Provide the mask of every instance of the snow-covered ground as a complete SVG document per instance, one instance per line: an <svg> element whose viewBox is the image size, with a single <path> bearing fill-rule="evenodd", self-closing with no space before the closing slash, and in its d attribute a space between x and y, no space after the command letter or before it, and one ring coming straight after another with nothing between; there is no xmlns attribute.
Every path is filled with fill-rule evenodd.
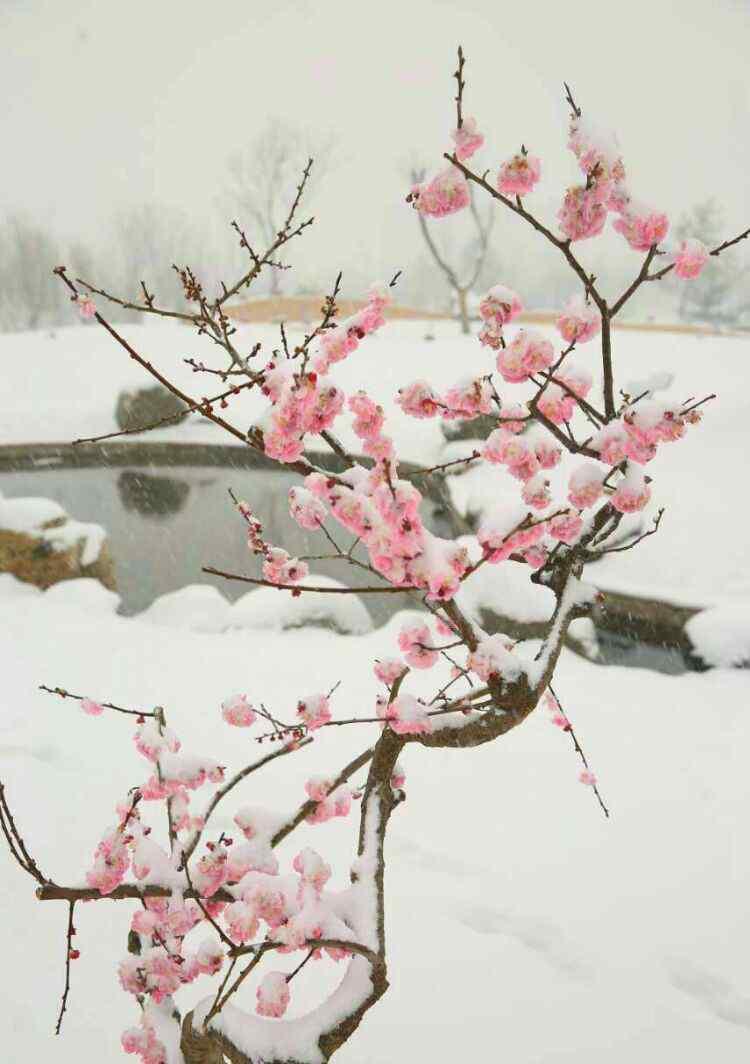
<svg viewBox="0 0 750 1064"><path fill-rule="evenodd" d="M604 587L653 595L694 606L734 603L750 597L750 562L737 510L746 477L745 458L750 440L750 391L747 384L748 340L743 337L694 335L615 329L614 350L617 386L637 392L642 383L660 374L673 382L657 395L684 399L716 393L718 398L705 406L705 421L678 444L662 447L647 471L655 478L652 509L667 507L661 531L634 551L611 555L596 567L596 580ZM13 397L0 413L0 443L63 441L115 431L114 408L119 391L152 383L143 370L99 327L62 328L54 332L0 335L0 353L6 394ZM391 413L387 427L402 457L430 465L444 457L444 441L438 421L415 421L393 407L399 385L424 376L439 390L467 375L486 373L492 364L490 353L472 337L462 337L453 322L393 322L364 342L353 356L333 368L332 377L347 393L363 387ZM197 375L181 360L196 356L216 365L212 346L182 326L154 322L123 327L123 333L138 351L194 395L212 394L216 381ZM181 424L149 433L147 438L232 444L232 439L206 420L193 416ZM487 470L481 486L472 483L480 474L468 473L458 495L477 494L483 501L518 487L504 471ZM260 417L268 404L261 396L249 391L236 398L227 414L236 425L245 427ZM237 346L248 351L256 340L264 341L264 358L279 341L276 326L239 326ZM575 356L597 376L598 346L592 341ZM336 431L353 450L358 443L341 419ZM524 398L523 386L507 385L501 391L509 398Z"/></svg>
<svg viewBox="0 0 750 1064"><path fill-rule="evenodd" d="M502 740L475 751L406 750L407 800L394 814L387 853L390 990L337 1058L349 1064L514 1060L514 1064L631 1064L635 1061L740 1064L747 1059L750 1017L747 809L750 801L748 673L719 670L676 677L594 666L565 653L555 685L597 773L613 817L605 821L590 790L577 783L578 765L567 737L539 712ZM206 632L200 595L158 618L116 616L116 597L91 581L73 581L43 593L1 576L3 705L0 721L0 770L21 829L43 871L59 882L79 882L114 803L144 773L127 718L109 714L97 719L36 689L41 682L136 707L162 706L189 751L202 747L233 769L259 755L249 736L219 724L219 702L237 690L287 716L297 696L342 683L333 700L336 715L370 715L376 690L370 662L392 648L399 621L362 636L341 636L319 630ZM120 1061L119 1030L136 1020L136 1007L117 985L115 963L123 954L132 904L101 902L79 907L72 995L61 1038L52 1036L63 980L65 905L35 902L32 882L3 855L0 859L0 954L3 958L3 1059L10 1062ZM279 769L246 780L215 825L227 828L236 805L255 802L293 809L310 774L335 770L376 737L369 726L325 730L311 747L276 763ZM302 845L314 845L332 865L337 883L345 885L355 826L350 818L299 830L281 848L282 869ZM295 981L294 1010L312 1006L315 981L307 971ZM190 986L179 997L187 1005L206 990ZM252 1009L255 987L249 986L242 1000Z"/></svg>
<svg viewBox="0 0 750 1064"><path fill-rule="evenodd" d="M590 790L577 783L578 764L567 738L539 712L501 741L473 752L406 750L407 802L395 812L388 848L388 930L392 988L337 1059L349 1064L514 1060L514 1064L632 1064L633 1060L746 1061L750 1022L748 873L748 672L721 669L678 677L593 665L565 653L555 687L585 746L613 817L605 822ZM351 602L347 637L318 629L277 631L276 600L255 599L263 614L246 601L231 607L207 589L187 590L133 618L117 616L117 597L91 581L71 581L43 593L0 575L0 606L4 619L0 658L5 696L0 718L0 773L22 831L44 871L58 882L79 882L116 800L143 775L127 718L89 719L76 706L37 691L40 682L132 706L162 705L188 749L201 748L234 769L257 756L258 746L219 723L219 703L238 690L288 717L297 698L342 683L333 700L337 716L370 716L376 691L371 661L392 652L399 618L372 632ZM655 505L668 507L661 531L634 551L612 556L587 574L594 583L696 604L718 604L726 620L702 636L721 650L745 625L750 576L741 504L749 429L745 340L627 331L614 335L620 385L664 371L675 376L672 392L682 399L717 392L703 424L652 462ZM123 953L131 905L102 902L80 907L71 1006L59 1041L52 1034L63 981L65 906L35 901L31 882L4 856L0 858L0 954L5 959L3 1049L7 1061L119 1061L119 1031L135 1020L135 1008L117 985L115 963ZM149 382L99 328L0 337L6 395L0 419L0 443L64 441L114 430L116 393ZM488 353L449 323L397 323L367 341L333 376L348 392L363 386L391 412L398 385L426 375L437 388L488 368ZM371 726L328 730L311 747L278 762L278 770L248 780L237 801L295 807L310 774L335 770L375 737ZM180 359L209 356L187 329L159 324L123 329L139 351L197 395L209 389ZM310 843L326 857L343 887L353 846L353 821L301 828L281 849L282 862ZM403 457L430 464L446 454L438 422L416 422L395 411L388 426ZM509 489L500 472L484 479L472 472L454 480L455 498L478 508ZM196 417L148 438L228 443L219 430ZM244 395L230 412L244 427L261 414L263 401ZM294 1010L312 1006L315 979L295 981ZM276 342L271 326L242 332L247 342ZM497 595L518 598L517 587L504 587L497 568ZM187 1006L206 990L187 988L180 1000Z"/></svg>

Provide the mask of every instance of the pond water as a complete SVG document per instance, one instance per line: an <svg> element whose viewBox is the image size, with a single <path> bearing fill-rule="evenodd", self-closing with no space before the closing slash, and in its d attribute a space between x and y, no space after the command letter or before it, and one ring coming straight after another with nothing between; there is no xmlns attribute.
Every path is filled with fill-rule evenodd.
<svg viewBox="0 0 750 1064"><path fill-rule="evenodd" d="M47 467L0 472L0 492L7 497L40 496L54 500L76 519L100 523L106 530L115 566L122 613L135 614L147 608L157 597L190 584L208 584L217 587L231 602L252 589L252 585L202 573L202 567L209 565L237 574L260 577L260 562L247 550L244 524L229 498L229 488L250 505L263 524L265 537L296 556L325 554L333 551L319 533L302 531L288 514L287 489L300 478L274 469L150 464L116 468ZM310 573L334 578L354 587L373 584L369 575L337 560L310 561ZM375 625L382 624L405 603L396 595L366 595L361 597ZM444 536L447 532L434 504L427 500L423 509L429 524ZM338 543L347 550L353 538L341 530ZM364 552L358 547L353 556L364 560Z"/></svg>
<svg viewBox="0 0 750 1064"><path fill-rule="evenodd" d="M0 492L7 497L42 496L56 501L76 519L100 523L106 530L115 566L122 613L130 615L143 611L158 597L191 584L212 584L231 602L250 591L253 585L232 581L201 572L208 565L242 575L260 577L260 563L247 549L244 525L230 501L229 488L248 503L263 523L266 538L298 556L330 553L320 534L301 530L288 514L287 492L299 478L271 466L244 448L132 443L96 448L44 447L0 448ZM659 646L629 638L627 632L596 627L600 662L678 673L697 666L674 646ZM354 587L373 583L368 574L337 560L311 561L311 573L331 577ZM403 597L394 595L365 595L360 598L376 627L408 604ZM426 490L423 511L427 525L440 536L451 536L451 519L438 497L428 498ZM345 550L351 541L342 531L337 539ZM353 555L364 561L364 552L359 547Z"/></svg>

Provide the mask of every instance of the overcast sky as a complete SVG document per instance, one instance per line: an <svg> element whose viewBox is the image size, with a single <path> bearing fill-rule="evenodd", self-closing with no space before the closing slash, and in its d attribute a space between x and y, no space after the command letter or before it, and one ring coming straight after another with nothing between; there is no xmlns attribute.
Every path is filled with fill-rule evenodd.
<svg viewBox="0 0 750 1064"><path fill-rule="evenodd" d="M733 232L747 223L750 9L747 0L535 0L462 0L381 0L375 3L305 0L0 0L2 183L6 207L20 207L63 232L95 241L114 212L135 201L154 200L185 208L201 219L214 210L227 155L247 145L271 115L279 115L337 137L336 163L319 196L314 250L326 273L354 259L383 272L415 245L414 221L404 203L406 166L417 158L437 162L454 121L451 78L458 41L469 59L466 113L475 115L489 140L480 164L489 168L525 143L544 159L544 196L557 198L577 172L565 146L567 118L560 83L568 79L584 109L618 131L633 193L675 214L712 192L724 198Z"/></svg>

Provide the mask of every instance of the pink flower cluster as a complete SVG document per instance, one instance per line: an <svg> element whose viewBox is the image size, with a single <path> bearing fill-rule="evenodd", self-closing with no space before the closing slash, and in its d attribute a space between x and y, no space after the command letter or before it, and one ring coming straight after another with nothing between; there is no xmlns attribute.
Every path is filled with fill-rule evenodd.
<svg viewBox="0 0 750 1064"><path fill-rule="evenodd" d="M519 659L512 653L513 642L502 633L497 633L480 641L475 650L470 653L468 658L467 667L472 671L485 683L499 678L512 679L519 675L520 671Z"/></svg>
<svg viewBox="0 0 750 1064"><path fill-rule="evenodd" d="M459 169L451 164L424 183L415 185L406 199L423 215L437 218L444 217L468 207L471 199L468 181Z"/></svg>
<svg viewBox="0 0 750 1064"><path fill-rule="evenodd" d="M659 443L675 441L683 437L688 425L699 423L701 415L698 410L683 411L680 406L649 398L626 410L619 419L609 422L591 439L591 447L598 452L601 460L609 465L618 465L627 458L642 465L648 463L656 454Z"/></svg>
<svg viewBox="0 0 750 1064"><path fill-rule="evenodd" d="M483 321L483 326L479 334L479 339L481 343L494 349L500 348L503 343L503 327L519 316L523 309L522 302L516 293L504 286L498 284L491 288L480 303L479 308L479 314Z"/></svg>
<svg viewBox="0 0 750 1064"><path fill-rule="evenodd" d="M509 383L518 383L528 380L531 375L548 369L554 361L554 349L552 343L537 331L520 329L512 341L499 351L497 358L497 367L503 379Z"/></svg>
<svg viewBox="0 0 750 1064"><path fill-rule="evenodd" d="M305 785L305 789L310 799L317 803L314 810L307 817L307 822L313 824L323 823L331 819L339 817L345 817L350 813L353 792L345 783L334 789L332 780L318 775L308 780Z"/></svg>
<svg viewBox="0 0 750 1064"><path fill-rule="evenodd" d="M264 540L262 524L250 509L247 503L241 501L236 504L248 527L248 548L255 554L264 558L262 569L264 579L271 583L281 585L293 585L304 579L310 573L306 563L290 556L283 548L273 546ZM292 594L297 594L296 589Z"/></svg>
<svg viewBox="0 0 750 1064"><path fill-rule="evenodd" d="M157 1037L152 1025L144 1018L142 1026L131 1028L123 1032L121 1039L122 1048L126 1054L136 1054L141 1057L142 1064L167 1064L166 1050L163 1044Z"/></svg>
<svg viewBox="0 0 750 1064"><path fill-rule="evenodd" d="M541 172L541 163L538 157L528 154L523 148L522 151L504 162L500 167L497 178L497 188L502 195L523 197L533 190L540 178Z"/></svg>
<svg viewBox="0 0 750 1064"><path fill-rule="evenodd" d="M561 231L569 240L574 241L595 237L602 232L609 210L621 210L630 200L624 185L625 172L617 143L613 135L603 131L588 119L578 115L572 119L569 146L578 159L581 169L587 178L585 184L568 188L558 216Z"/></svg>
<svg viewBox="0 0 750 1064"><path fill-rule="evenodd" d="M313 367L316 373L322 375L326 374L332 365L344 359L358 348L360 341L382 327L385 321L383 312L390 300L387 288L383 285L375 285L370 289L365 306L354 314L321 334L319 345L319 349L313 360ZM311 428L307 431L320 432L321 428Z"/></svg>
<svg viewBox="0 0 750 1064"><path fill-rule="evenodd" d="M371 471L355 465L336 480L317 473L308 475L304 486L330 506L332 516L348 531L360 538L368 551L370 564L394 585L423 588L432 599L447 599L455 594L468 564L467 552L461 545L432 535L424 526L419 513L421 494L411 483L397 478L395 460L378 458ZM389 439L377 434L366 441L375 445Z"/></svg>

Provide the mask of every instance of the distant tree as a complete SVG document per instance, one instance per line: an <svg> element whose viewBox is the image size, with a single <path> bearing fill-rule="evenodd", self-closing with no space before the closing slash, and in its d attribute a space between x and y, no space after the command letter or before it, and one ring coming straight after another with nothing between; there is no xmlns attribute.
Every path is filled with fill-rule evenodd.
<svg viewBox="0 0 750 1064"><path fill-rule="evenodd" d="M748 296L748 269L739 267L735 258L731 263L725 258L717 257L711 270L707 270L690 285L682 286L678 307L678 314L683 320L705 322L719 326L737 323L750 310L750 300ZM699 203L684 215L675 229L675 237L679 240L697 238L710 248L718 246L721 242L725 224L724 213L716 199L710 198Z"/></svg>
<svg viewBox="0 0 750 1064"><path fill-rule="evenodd" d="M422 213L416 212L421 233L432 260L443 275L450 289L455 311L464 334L470 334L470 323L469 295L483 279L490 249L490 239L496 213L491 208L483 214L477 208L472 194L469 211L471 217L472 235L449 250L437 241L429 224ZM418 184L424 179L423 171L415 168L411 172L412 184Z"/></svg>
<svg viewBox="0 0 750 1064"><path fill-rule="evenodd" d="M282 227L302 171L308 159L312 157L314 164L306 189L308 194L321 177L329 164L333 147L333 138L315 135L294 124L274 117L262 130L246 149L231 156L228 162L228 181L221 205L238 213L237 223L246 228L249 241L257 239L265 245L271 245ZM276 296L281 290L281 269L271 269L268 274L271 294Z"/></svg>
<svg viewBox="0 0 750 1064"><path fill-rule="evenodd" d="M60 298L59 288L54 282L52 271L59 264L60 250L54 239L28 218L17 213L8 217L0 227L0 328L7 331L33 329L46 325L58 324L64 303Z"/></svg>

